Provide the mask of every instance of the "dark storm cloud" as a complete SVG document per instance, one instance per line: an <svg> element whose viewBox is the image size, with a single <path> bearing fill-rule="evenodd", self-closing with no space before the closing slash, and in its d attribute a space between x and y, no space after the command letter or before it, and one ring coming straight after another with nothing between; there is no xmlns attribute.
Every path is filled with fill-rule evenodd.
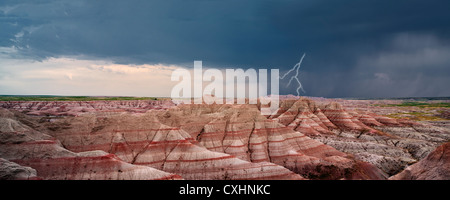
<svg viewBox="0 0 450 200"><path fill-rule="evenodd" d="M75 56L91 59L107 59L124 64L160 63L192 65L192 60L203 60L205 66L218 67L242 67L279 68L283 71L293 67L303 52L308 53L301 68L301 79L308 96L344 97L421 96L450 96L450 92L446 86L450 84L450 60L448 59L450 34L450 15L447 10L450 6L448 1L423 1L413 0L379 1L350 0L336 1L313 0L293 1L125 1L1 1L0 6L0 47L16 46L17 52L13 56L21 56L38 60L48 57ZM282 82L281 93L295 93L295 86L285 88Z"/></svg>

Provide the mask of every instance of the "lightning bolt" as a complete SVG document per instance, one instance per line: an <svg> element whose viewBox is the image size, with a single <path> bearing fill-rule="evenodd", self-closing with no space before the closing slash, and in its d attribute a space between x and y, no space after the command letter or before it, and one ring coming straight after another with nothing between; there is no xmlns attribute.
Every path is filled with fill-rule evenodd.
<svg viewBox="0 0 450 200"><path fill-rule="evenodd" d="M286 87L290 86L291 82L294 80L298 83L298 86L296 92L297 92L297 96L300 96L300 92L299 90L303 91L305 94L305 92L300 81L298 77L299 75L299 70L301 66L301 64L306 54L304 53L299 62L291 69L282 76L281 75L280 79L284 79L287 75L295 70L295 75L291 76L291 77Z"/></svg>

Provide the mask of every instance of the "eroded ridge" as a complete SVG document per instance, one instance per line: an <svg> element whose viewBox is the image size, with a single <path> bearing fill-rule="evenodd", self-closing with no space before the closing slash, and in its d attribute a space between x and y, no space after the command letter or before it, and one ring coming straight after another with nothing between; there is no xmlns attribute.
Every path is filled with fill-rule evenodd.
<svg viewBox="0 0 450 200"><path fill-rule="evenodd" d="M139 101L133 102L129 101L121 102L117 105L112 102L87 103L76 104L70 103L9 102L7 107L12 111L1 109L0 158L4 159L2 166L23 166L22 173L17 175L17 179L37 178L52 179L254 179L385 179L400 172L406 167L423 159L438 146L449 139L449 133L447 127L436 127L430 124L391 118L365 110L349 109L339 103L319 100L315 101L305 98L282 98L278 112L271 116L261 115L259 105L230 105L204 104L176 105L165 102ZM91 109L83 111L89 105Z"/></svg>

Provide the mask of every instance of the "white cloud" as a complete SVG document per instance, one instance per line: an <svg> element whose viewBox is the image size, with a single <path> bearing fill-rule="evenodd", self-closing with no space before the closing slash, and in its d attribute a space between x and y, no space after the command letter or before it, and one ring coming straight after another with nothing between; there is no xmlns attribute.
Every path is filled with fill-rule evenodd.
<svg viewBox="0 0 450 200"><path fill-rule="evenodd" d="M35 95L39 94L46 95L77 95L100 96L148 96L169 97L172 89L178 82L172 82L171 77L173 70L183 67L174 65L154 64L133 65L117 64L110 61L102 60L89 60L74 58L63 57L59 58L49 58L40 62L32 60L13 58L9 56L11 54L0 54L0 94ZM193 69L188 69L193 81L203 77L193 77ZM14 47L8 48L1 50L5 52L14 52ZM221 70L224 82L225 81L226 71ZM211 82L204 81L203 88ZM208 70L205 66L202 70ZM234 86L235 88L244 86Z"/></svg>
<svg viewBox="0 0 450 200"><path fill-rule="evenodd" d="M87 60L72 58L50 58L40 62L29 60L11 58L4 55L0 54L0 90L0 94L37 94L70 95L88 95L123 96L170 96L170 89L177 83L169 81L172 70L179 68L179 66L158 64L156 65L122 65L103 60ZM11 51L11 49L3 49L6 51Z"/></svg>
<svg viewBox="0 0 450 200"><path fill-rule="evenodd" d="M177 66L171 65L164 65L160 64L154 65L150 65L146 64L142 65L125 65L108 63L106 64L97 64L91 65L91 69L100 70L100 71L116 73L121 74L130 74L149 73L158 71L159 73L163 73L167 75L167 73L171 73L171 71L178 68Z"/></svg>
<svg viewBox="0 0 450 200"><path fill-rule="evenodd" d="M73 74L71 73L67 73L66 76L69 80L73 80Z"/></svg>

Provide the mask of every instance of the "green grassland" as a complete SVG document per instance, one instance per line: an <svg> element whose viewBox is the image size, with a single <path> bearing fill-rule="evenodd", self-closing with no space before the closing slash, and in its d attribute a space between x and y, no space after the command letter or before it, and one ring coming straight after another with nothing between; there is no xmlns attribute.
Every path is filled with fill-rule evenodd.
<svg viewBox="0 0 450 200"><path fill-rule="evenodd" d="M430 113L422 112L409 112L407 113L396 113L387 115L387 117L399 119L407 119L421 121L437 121L448 120L439 116L434 115Z"/></svg>
<svg viewBox="0 0 450 200"><path fill-rule="evenodd" d="M32 95L28 96L24 95L0 95L0 101L99 101L126 100L157 100L160 98L152 97L116 97L98 96L100 97L92 96L61 96L39 95Z"/></svg>
<svg viewBox="0 0 450 200"><path fill-rule="evenodd" d="M450 103L446 102L433 103L417 102L404 102L400 104L377 104L374 106L387 107L395 106L400 107L409 107L411 106L423 108L437 108L439 107L450 108Z"/></svg>
<svg viewBox="0 0 450 200"><path fill-rule="evenodd" d="M399 104L376 104L372 106L387 107L403 107L407 110L404 111L410 110L410 112L400 113L396 113L385 115L392 118L403 119L407 119L421 121L435 121L448 120L435 112L442 113L450 107L450 102L437 102L415 101L404 101ZM411 107L415 107L417 109L411 109Z"/></svg>

